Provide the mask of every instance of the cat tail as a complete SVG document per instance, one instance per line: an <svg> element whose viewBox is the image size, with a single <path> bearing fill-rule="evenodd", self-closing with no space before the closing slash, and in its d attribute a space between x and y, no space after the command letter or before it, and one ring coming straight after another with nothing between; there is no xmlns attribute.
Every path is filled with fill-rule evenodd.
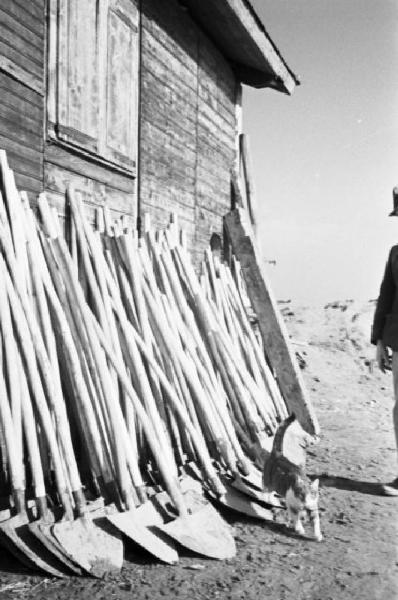
<svg viewBox="0 0 398 600"><path fill-rule="evenodd" d="M285 433L290 424L294 422L296 419L295 413L291 413L279 426L275 434L273 442L272 451L275 454L282 453L283 441Z"/></svg>

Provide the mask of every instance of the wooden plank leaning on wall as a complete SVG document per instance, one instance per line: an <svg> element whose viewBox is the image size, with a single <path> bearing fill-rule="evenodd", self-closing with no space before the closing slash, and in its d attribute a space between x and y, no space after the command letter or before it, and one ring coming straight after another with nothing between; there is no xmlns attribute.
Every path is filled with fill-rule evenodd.
<svg viewBox="0 0 398 600"><path fill-rule="evenodd" d="M258 324L268 359L277 378L283 395L290 411L295 413L298 420L307 433L314 435L319 435L319 425L294 354L290 346L288 333L274 297L266 274L263 266L260 252L257 246L247 210L238 206L224 217L225 234L232 251L240 263L249 298L258 319Z"/></svg>

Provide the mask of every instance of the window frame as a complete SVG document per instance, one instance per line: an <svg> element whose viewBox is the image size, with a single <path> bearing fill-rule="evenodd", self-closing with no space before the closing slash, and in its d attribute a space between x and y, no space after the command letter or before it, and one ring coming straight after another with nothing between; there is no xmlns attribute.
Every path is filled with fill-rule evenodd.
<svg viewBox="0 0 398 600"><path fill-rule="evenodd" d="M45 137L48 142L56 144L96 163L130 176L137 177L138 165L139 106L140 56L140 18L139 3L135 0L124 0L132 3L137 11L137 20L134 47L135 51L132 57L132 82L136 84L130 96L132 105L131 113L132 123L132 150L131 165L126 165L126 160L114 160L109 156L111 152L104 152L108 127L108 115L107 111L108 95L108 83L110 79L110 74L107 70L108 62L108 39L107 30L110 5L119 0L97 0L99 10L103 12L100 36L105 36L106 43L98 43L100 71L98 75L99 79L99 89L98 106L100 122L105 123L103 135L96 138L100 149L92 150L84 146L85 136L83 132L74 131L74 140L67 139L68 128L59 123L59 77L59 14L61 3L69 0L47 0L48 12L47 29L47 74L46 97L46 115L47 119ZM82 144L77 143L78 136L81 136ZM112 155L118 155L115 150Z"/></svg>

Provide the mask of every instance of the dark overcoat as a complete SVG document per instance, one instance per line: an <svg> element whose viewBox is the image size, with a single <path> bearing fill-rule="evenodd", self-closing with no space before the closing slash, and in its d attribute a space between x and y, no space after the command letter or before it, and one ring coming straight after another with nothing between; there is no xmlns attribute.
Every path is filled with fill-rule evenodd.
<svg viewBox="0 0 398 600"><path fill-rule="evenodd" d="M375 311L371 335L371 342L376 345L378 340L383 340L386 346L390 347L394 351L398 351L398 244L391 248L385 270Z"/></svg>

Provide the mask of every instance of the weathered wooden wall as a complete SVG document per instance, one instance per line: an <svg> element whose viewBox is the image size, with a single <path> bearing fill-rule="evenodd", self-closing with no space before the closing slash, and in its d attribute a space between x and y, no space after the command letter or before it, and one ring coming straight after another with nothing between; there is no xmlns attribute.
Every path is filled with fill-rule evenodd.
<svg viewBox="0 0 398 600"><path fill-rule="evenodd" d="M141 29L141 77L140 154L139 170L140 184L140 213L149 212L156 225L167 224L171 210L177 212L188 234L188 241L196 259L200 259L208 243L212 232L222 233L222 217L230 208L230 170L234 160L236 131L235 106L235 78L225 59L176 0L170 0L166 3L159 0L142 0Z"/></svg>
<svg viewBox="0 0 398 600"><path fill-rule="evenodd" d="M228 63L187 12L176 0L141 0L141 40L139 138L139 213L150 212L156 226L166 225L171 211L177 212L187 232L190 248L199 260L213 232L222 233L222 217L230 209L230 169L234 161L236 132L235 105L236 81ZM106 202L115 212L115 216L128 213L134 222L137 216L136 178L50 139L46 123L45 71L46 55L46 0L0 0L0 147L6 149L11 167L16 171L18 187L28 190L33 198L44 188L62 215L65 211L65 190L69 182L73 182L91 208Z"/></svg>
<svg viewBox="0 0 398 600"><path fill-rule="evenodd" d="M78 155L71 150L50 142L46 144L44 167L44 187L51 204L56 207L61 217L65 216L66 208L65 190L71 183L76 191L80 194L86 205L88 215L94 221L95 209L100 206L109 206L115 219L125 214L130 217L132 226L136 225L135 179L121 174Z"/></svg>
<svg viewBox="0 0 398 600"><path fill-rule="evenodd" d="M1 0L0 5L0 147L6 150L11 168L15 170L18 187L29 191L32 197L42 190L43 162L44 93L45 0Z"/></svg>
<svg viewBox="0 0 398 600"><path fill-rule="evenodd" d="M127 0L120 2L99 3L95 0L82 2L67 0L47 0L49 29L48 42L48 85L46 141L44 156L44 187L51 202L63 217L66 210L65 191L70 183L83 198L92 217L97 206L107 205L116 217L127 215L135 226L137 216L135 152L137 143L136 114L138 43L138 0Z"/></svg>

